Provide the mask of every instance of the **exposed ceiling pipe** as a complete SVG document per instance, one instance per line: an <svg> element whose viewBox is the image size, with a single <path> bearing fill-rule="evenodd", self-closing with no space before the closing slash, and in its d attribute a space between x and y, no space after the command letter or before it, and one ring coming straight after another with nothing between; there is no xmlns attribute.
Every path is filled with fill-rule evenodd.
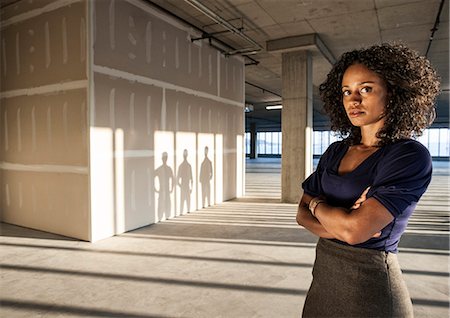
<svg viewBox="0 0 450 318"><path fill-rule="evenodd" d="M435 32L438 30L439 25L440 21L440 17L445 1L446 0L441 0L440 6L438 11L434 25L430 32L432 32L430 36L428 45L425 56L428 56L429 51L431 46L432 40L433 42Z"/></svg>
<svg viewBox="0 0 450 318"><path fill-rule="evenodd" d="M256 88L261 89L263 93L266 92L270 93L271 94L281 98L282 97L281 95L267 89L260 86L254 84L247 81L245 81L245 84L247 84Z"/></svg>
<svg viewBox="0 0 450 318"><path fill-rule="evenodd" d="M213 20L217 23L243 39L254 46L254 48L248 48L240 49L227 53L230 54L240 54L238 53L254 54L264 49L264 48L255 41L242 32L241 30L235 27L230 23L218 15L210 9L197 0L183 0Z"/></svg>
<svg viewBox="0 0 450 318"><path fill-rule="evenodd" d="M195 25L180 17L176 15L172 12L159 5L155 3L151 0L141 0L144 2L173 17L196 30L204 35L204 38L212 39L213 40L224 47L228 48L233 51L235 48L212 35L204 31ZM244 53L240 53L251 62L245 64L246 66L253 65L258 65L259 61L256 60ZM221 52L221 53L226 54L224 49L212 44L211 40L209 44Z"/></svg>

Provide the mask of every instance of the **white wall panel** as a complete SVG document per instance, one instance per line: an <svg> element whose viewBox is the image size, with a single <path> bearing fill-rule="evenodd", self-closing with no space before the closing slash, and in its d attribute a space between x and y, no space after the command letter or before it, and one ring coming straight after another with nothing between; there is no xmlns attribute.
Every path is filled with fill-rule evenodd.
<svg viewBox="0 0 450 318"><path fill-rule="evenodd" d="M189 32L152 9L138 4L138 0L124 1L95 1L94 88L93 120L91 129L109 129L117 139L117 130L123 131L123 143L115 141L113 151L103 150L112 156L108 161L114 164L112 180L115 184L105 203L116 202L106 224L111 224L119 220L121 227L115 227L118 233L163 220L232 198L237 195L236 182L243 179L235 175L239 171L235 163L243 161L242 151L236 152L237 136L243 134L243 65L241 60L233 58L219 59L217 51L202 43L191 44ZM91 160L105 156L95 147L91 147ZM229 77L218 76L226 71L230 73ZM94 220L97 208L93 207L92 214ZM231 120L224 125L225 116ZM93 223L93 234L98 231ZM93 197L97 190L92 189Z"/></svg>
<svg viewBox="0 0 450 318"><path fill-rule="evenodd" d="M1 27L0 112L1 123L0 136L0 169L2 177L0 181L1 221L86 240L90 240L89 191L87 102L86 45L86 1L44 0L40 1L19 1L1 11Z"/></svg>

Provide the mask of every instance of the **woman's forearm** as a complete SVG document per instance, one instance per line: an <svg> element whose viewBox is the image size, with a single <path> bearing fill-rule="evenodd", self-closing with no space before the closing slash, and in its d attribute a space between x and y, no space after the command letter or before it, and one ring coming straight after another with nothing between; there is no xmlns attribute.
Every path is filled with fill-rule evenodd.
<svg viewBox="0 0 450 318"><path fill-rule="evenodd" d="M326 231L332 235L339 240L347 242L351 241L352 231L353 227L349 213L350 211L346 209L339 207L334 207L325 203L320 203L315 210L315 217L324 229Z"/></svg>
<svg viewBox="0 0 450 318"><path fill-rule="evenodd" d="M314 211L315 216L326 231L333 235L338 239L346 242L351 245L362 243L372 238L381 236L381 230L393 220L392 214L380 203L375 199L372 198L365 201L363 205L356 209L348 210L344 208L336 207L331 206L325 203L320 203Z"/></svg>
<svg viewBox="0 0 450 318"><path fill-rule="evenodd" d="M296 219L298 224L302 226L307 229L307 230L320 237L331 239L336 237L334 236L328 232L314 216L312 216L310 212L306 206L299 206Z"/></svg>

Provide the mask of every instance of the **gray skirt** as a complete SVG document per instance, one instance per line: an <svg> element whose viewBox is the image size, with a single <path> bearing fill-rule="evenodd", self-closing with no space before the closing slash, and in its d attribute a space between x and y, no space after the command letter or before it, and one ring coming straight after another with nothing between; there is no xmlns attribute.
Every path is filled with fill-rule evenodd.
<svg viewBox="0 0 450 318"><path fill-rule="evenodd" d="M313 280L305 301L302 317L337 317L341 318L356 317L360 318L364 317L413 317L413 310L411 300L398 263L396 254L374 250L351 247L336 243L330 240L320 238L316 248L316 258L313 270Z"/></svg>

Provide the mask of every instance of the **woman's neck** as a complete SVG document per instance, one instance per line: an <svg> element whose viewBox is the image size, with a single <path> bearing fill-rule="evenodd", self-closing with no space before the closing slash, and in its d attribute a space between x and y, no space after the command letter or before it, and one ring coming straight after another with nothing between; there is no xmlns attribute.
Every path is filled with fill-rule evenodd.
<svg viewBox="0 0 450 318"><path fill-rule="evenodd" d="M381 139L377 137L377 131L368 131L368 129L361 129L361 139L360 143L362 146L369 147L377 147Z"/></svg>

